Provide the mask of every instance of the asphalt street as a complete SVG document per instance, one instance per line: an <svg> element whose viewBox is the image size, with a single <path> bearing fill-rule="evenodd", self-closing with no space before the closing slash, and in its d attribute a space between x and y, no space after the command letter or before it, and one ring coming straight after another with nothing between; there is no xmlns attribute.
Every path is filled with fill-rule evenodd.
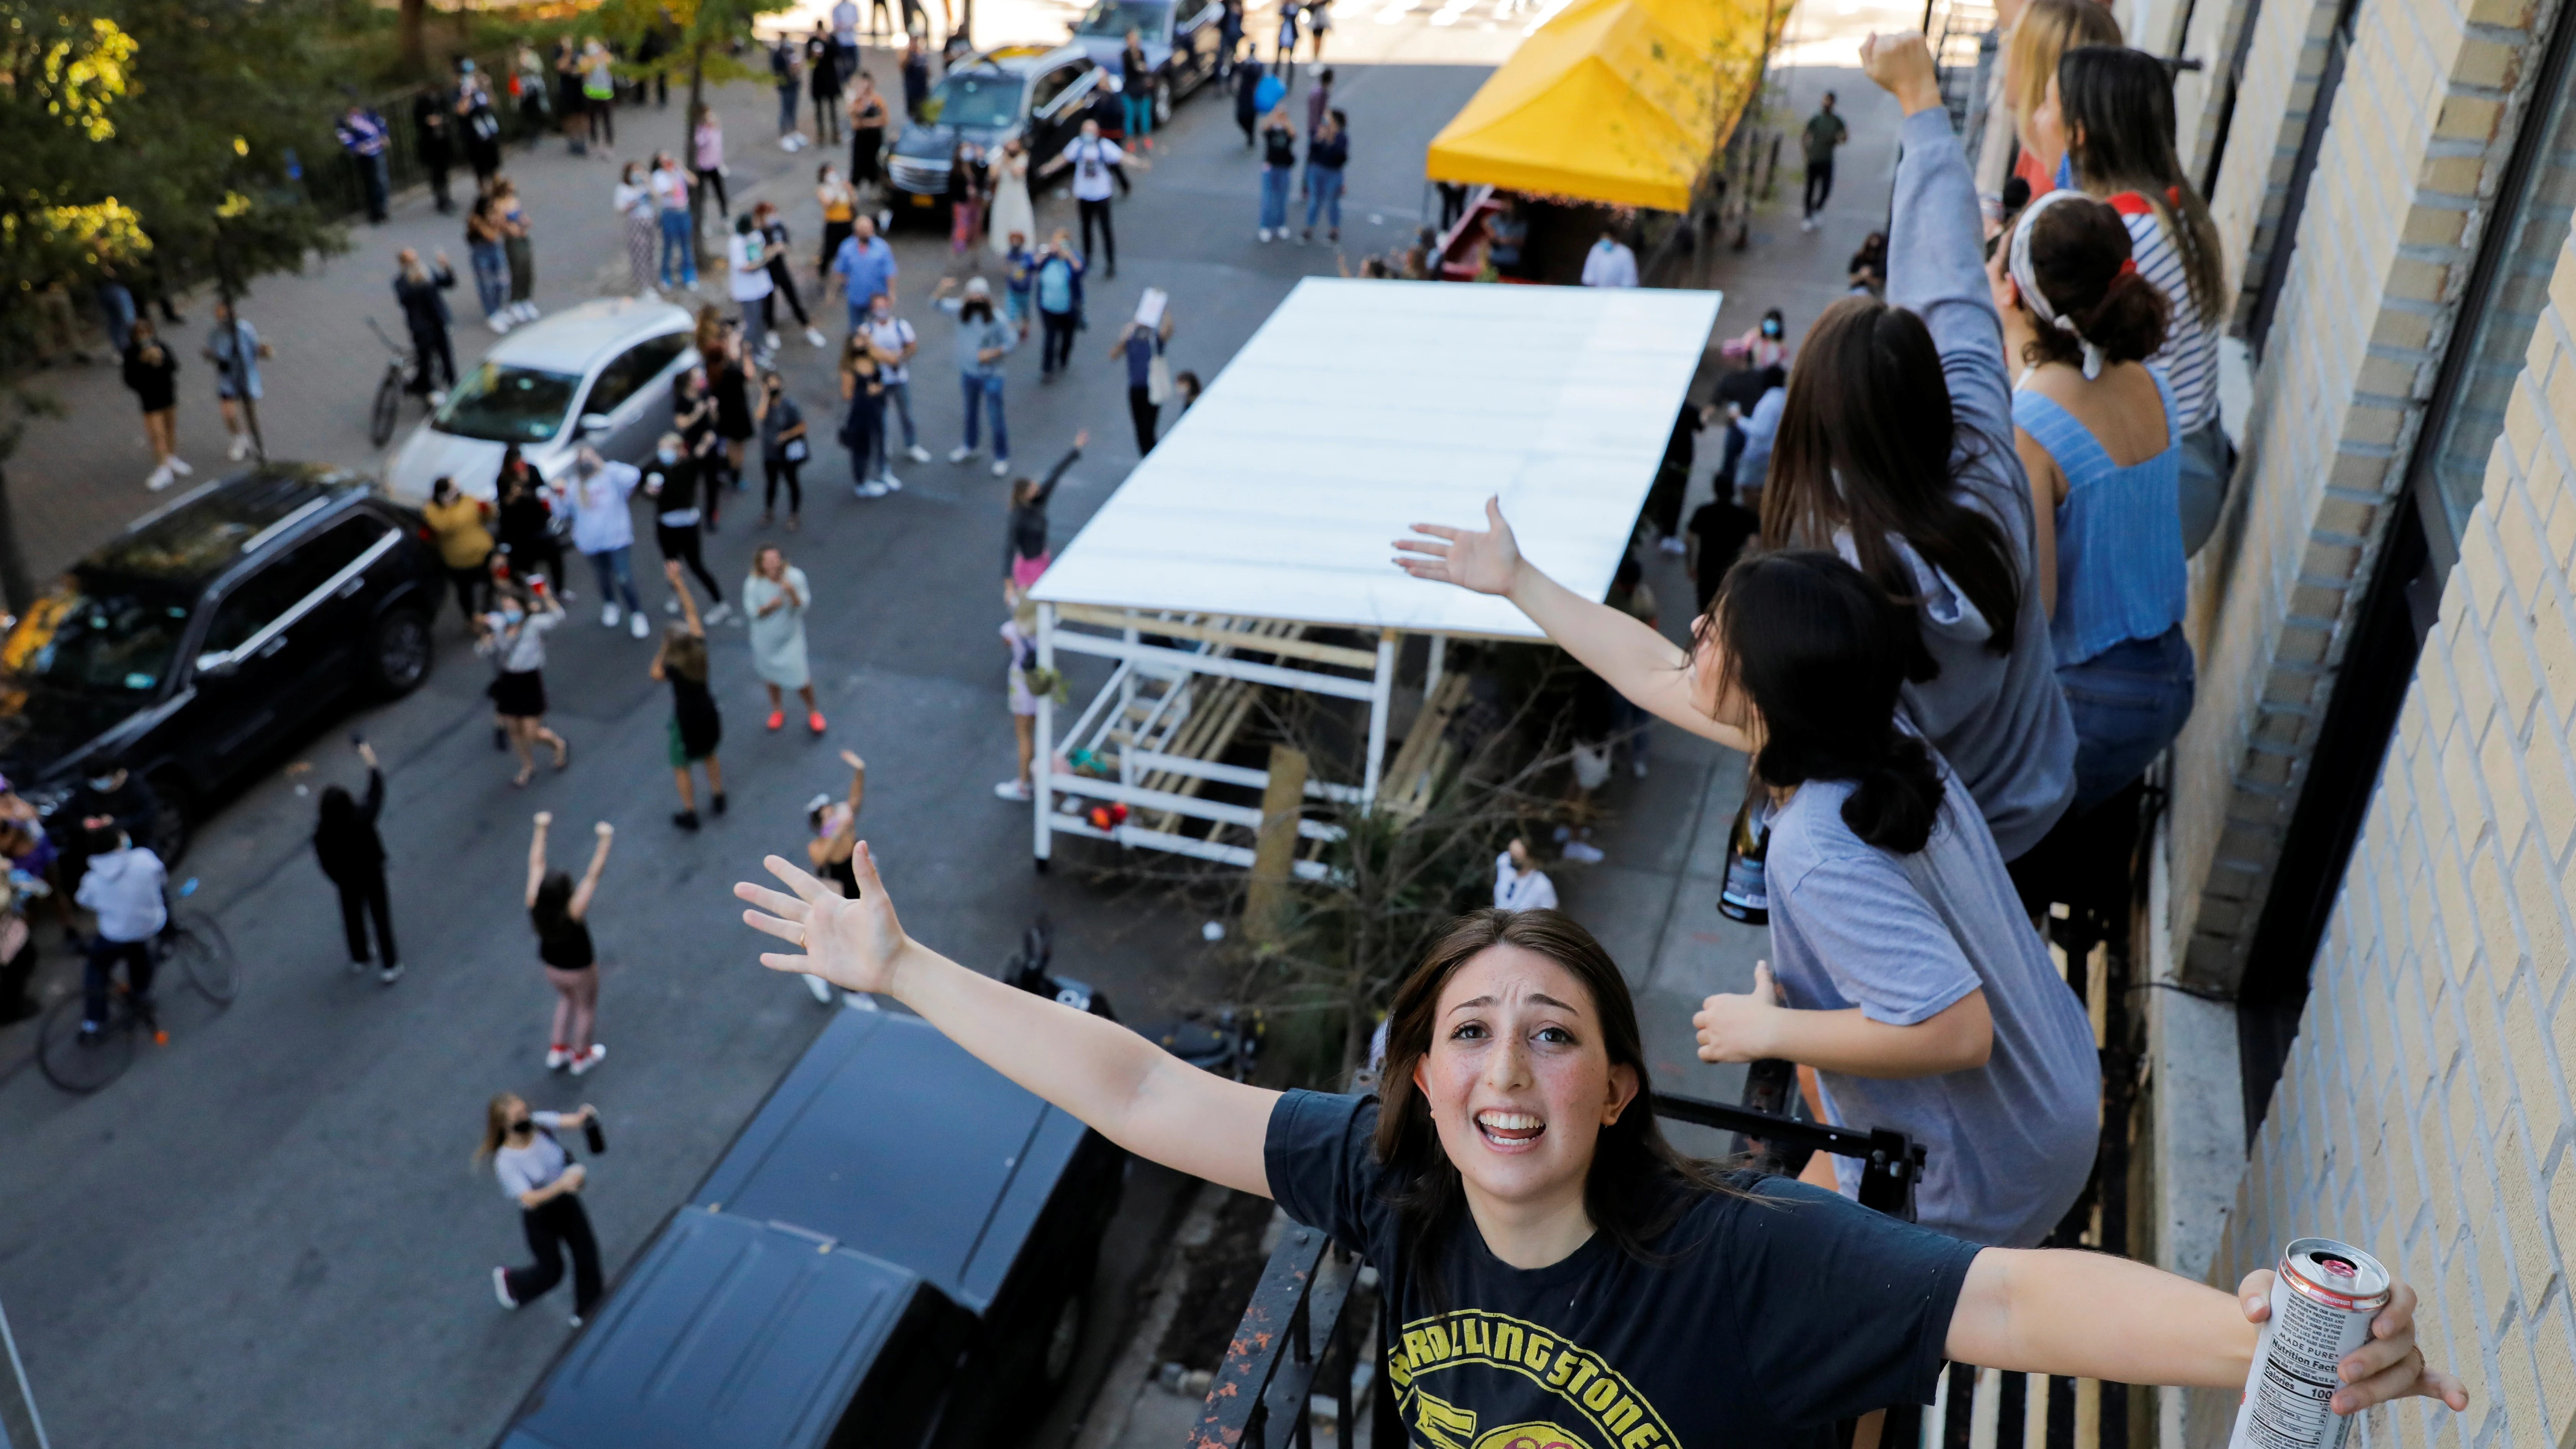
<svg viewBox="0 0 2576 1449"><path fill-rule="evenodd" d="M814 580L811 648L829 734L767 733L740 631L718 629L714 655L732 812L691 837L671 827L663 689L645 677L652 646L598 628L587 582L548 671L554 724L574 745L572 768L514 791L456 615L441 615L439 666L418 694L281 743L279 764L212 819L181 870L228 929L248 977L238 1004L221 1016L171 993L171 1042L97 1097L66 1097L32 1070L30 1028L0 1032L0 1290L57 1444L453 1445L486 1442L567 1334L564 1298L508 1316L490 1300L489 1266L521 1255L515 1211L468 1163L488 1094L507 1088L544 1107L596 1101L613 1135L586 1196L613 1274L689 1190L825 1018L800 983L765 974L725 892L767 852L799 849L806 798L846 786L839 747L868 758L871 789L863 820L910 928L969 963L997 965L1032 915L1053 915L1062 970L1093 978L1132 1016L1186 1002L1199 920L1163 901L1029 868L1027 812L990 794L1011 767L997 589L1006 486L981 468L908 465L899 497L853 500L836 446L822 445L802 533L754 532L750 500L733 499L709 560L731 592L757 540L781 540ZM1009 401L1017 462L1040 468L1086 426L1094 445L1056 497L1056 537L1067 540L1136 460L1111 340L1144 285L1173 294L1173 365L1212 375L1301 275L1334 270L1331 252L1254 242L1255 170L1223 100L1187 104L1120 212L1120 275L1090 286L1091 318L1071 379L1041 388L1033 355L1013 359ZM275 455L371 462L361 428L379 357L362 319L394 317L385 281L396 244L463 250L456 226L416 196L315 275L267 280L242 308L281 348L266 377ZM129 402L105 369L55 375L72 416L39 429L12 470L38 567L58 567L147 506ZM530 812L554 811L559 861L576 870L594 819L620 828L593 920L603 958L602 1068L576 1084L541 1068L550 1000L520 905ZM407 978L390 989L345 972L335 905L308 848L314 792L363 777L343 737L367 732L389 769L385 830ZM1350 191L1354 244L1395 242L1419 209L1420 146L1482 78L1471 66L1351 67L1339 93L1358 133ZM623 277L605 196L611 168L550 153L512 160L540 225L539 302L560 308ZM918 301L950 261L943 238L901 235L904 308L923 333L916 407L926 443L943 454L959 434L949 326ZM777 198L802 236L815 235L811 153L789 157L766 142L772 98L745 86L726 95L736 194ZM798 341L782 354L792 387L814 413L831 415L829 356ZM671 144L678 106L621 115L621 133ZM204 470L212 408L190 393L183 438ZM57 949L40 987L67 989L76 963ZM460 322L461 352L489 335ZM1073 209L1042 197L1042 221Z"/></svg>
<svg viewBox="0 0 2576 1449"><path fill-rule="evenodd" d="M511 1089L543 1107L597 1102L613 1139L586 1195L612 1274L645 1243L828 1017L797 982L765 973L725 891L768 851L797 852L809 796L846 787L840 747L868 758L871 790L862 821L910 930L974 966L996 966L1038 912L1057 925L1059 970L1093 980L1134 1020L1188 1005L1205 991L1199 914L1165 895L1099 883L1070 854L1046 877L1029 869L1026 810L991 796L1013 761L997 630L1005 482L943 461L960 427L948 324L922 302L936 276L968 269L919 231L899 234L902 311L922 332L914 404L935 463L899 465L906 491L878 502L851 498L845 462L821 425L803 533L755 532L756 497L731 499L708 561L732 593L757 541L782 541L818 591L809 631L828 735L767 734L741 631L719 628L713 650L732 812L693 837L672 829L663 690L644 677L652 646L598 628L587 578L548 671L554 723L574 744L572 768L514 791L455 614L441 615L439 666L419 693L279 742L276 767L221 808L180 870L231 933L247 982L228 1013L168 994L171 1042L97 1097L66 1097L33 1070L29 1028L0 1029L0 1291L56 1444L471 1445L487 1442L566 1337L567 1295L510 1316L491 1301L488 1269L522 1253L513 1207L467 1163L488 1094ZM1173 296L1172 365L1212 377L1301 276L1335 272L1331 250L1255 242L1256 168L1222 96L1187 102L1119 209L1120 275L1095 280L1073 375L1043 387L1026 352L1011 361L1009 408L1018 471L1041 471L1082 427L1094 437L1053 506L1060 548L1136 461L1112 337L1147 285ZM1422 219L1421 151L1530 17L1392 1L1342 10L1335 62L1354 140L1344 232L1350 259L1400 243ZM460 226L415 195L307 276L265 279L242 309L277 345L264 413L273 455L374 465L363 412L384 358L364 319L396 320L386 282L397 245L464 253ZM10 473L25 549L39 570L61 567L152 504L131 400L107 368L49 376L68 415L34 425ZM602 1069L576 1083L541 1068L550 1003L520 901L531 811L556 813L557 863L577 870L593 819L619 827L593 921L603 957ZM345 972L336 909L307 844L318 789L364 778L344 739L354 728L373 739L389 770L385 829L407 977L391 989ZM538 224L538 301L552 309L623 287L608 165L548 151L510 160ZM805 243L819 230L810 188L817 155L776 150L770 92L741 86L719 96L732 144L734 200L776 199ZM1790 299L1794 332L1832 295L1806 252L1848 252L1885 188L1848 170L1832 234L1811 245L1781 216L1736 263ZM1123 1302L1125 1272L1148 1269L1169 1181L1132 1188L1099 1301ZM203 365L182 374L182 449L204 469L221 456ZM781 362L810 417L833 415L829 354L791 340ZM679 141L678 105L620 114L621 157ZM1652 791L1696 799L1723 762L1667 754ZM65 990L76 962L56 947L39 987ZM1041 194L1041 225L1072 224L1071 202ZM468 365L490 334L463 320L456 335ZM201 301L177 339L189 358L208 317ZM1721 320L1740 330L1762 305L1750 290ZM1677 567L1655 560L1657 589L1688 597ZM658 559L638 548L647 598L659 602ZM1030 1439L1059 1442L1070 1404Z"/></svg>

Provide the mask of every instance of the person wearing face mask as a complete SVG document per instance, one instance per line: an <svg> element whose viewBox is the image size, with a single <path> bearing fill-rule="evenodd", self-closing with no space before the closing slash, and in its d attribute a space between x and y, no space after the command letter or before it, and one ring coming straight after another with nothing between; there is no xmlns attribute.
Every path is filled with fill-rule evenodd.
<svg viewBox="0 0 2576 1449"><path fill-rule="evenodd" d="M642 482L640 470L630 464L604 461L594 448L583 447L562 488L572 515L572 542L592 566L602 597L601 627L616 628L623 615L633 638L643 639L649 631L632 576L631 553L634 539L629 499Z"/></svg>
<svg viewBox="0 0 2576 1449"><path fill-rule="evenodd" d="M764 479L764 506L758 524L765 528L772 522L780 483L785 482L790 507L785 527L792 532L801 529L801 498L800 469L810 455L809 427L796 401L786 393L782 377L774 371L765 375L756 407L761 443Z"/></svg>
<svg viewBox="0 0 2576 1449"><path fill-rule="evenodd" d="M918 349L918 336L911 323L895 314L892 298L882 293L871 299L866 328L868 340L875 349L879 360L878 377L886 410L900 426L904 454L915 463L931 462L931 453L919 444L909 393L909 364ZM885 450L893 451L889 436Z"/></svg>
<svg viewBox="0 0 2576 1449"><path fill-rule="evenodd" d="M1786 364L1787 356L1784 317L1779 308L1767 309L1755 327L1721 345L1722 356L1744 368L1755 370Z"/></svg>
<svg viewBox="0 0 2576 1449"><path fill-rule="evenodd" d="M566 1252L571 1258L575 1298L570 1324L580 1327L603 1291L603 1275L594 1233L578 1195L587 1184L585 1166L572 1162L554 1132L581 1128L597 1119L596 1108L587 1104L573 1112L534 1111L517 1095L503 1092L490 1099L483 1139L474 1156L477 1165L489 1164L505 1196L521 1207L522 1229L534 1259L527 1267L492 1269L494 1295L505 1309L515 1310L550 1291L563 1279Z"/></svg>
<svg viewBox="0 0 2576 1449"><path fill-rule="evenodd" d="M505 742L516 751L521 766L512 783L515 788L525 788L535 772L533 746L542 741L554 751L553 768L559 772L569 766L569 744L543 723L549 707L542 677L546 659L544 636L563 621L564 611L539 578L531 587L514 578L496 578L492 610L484 616L484 633L476 649L493 660L497 672L486 692L500 721Z"/></svg>
<svg viewBox="0 0 2576 1449"><path fill-rule="evenodd" d="M944 277L933 294L933 304L958 319L957 358L964 401L964 440L947 458L953 464L963 464L978 454L979 411L989 409L993 439L992 473L999 478L1009 473L1009 442L1005 418L1003 360L1018 342L1015 330L996 316L988 283L980 276L969 279L959 297L947 296L956 281Z"/></svg>
<svg viewBox="0 0 2576 1449"><path fill-rule="evenodd" d="M1074 168L1073 188L1079 210L1083 262L1087 268L1092 258L1092 235L1095 222L1101 234L1106 278L1116 278L1116 256L1111 204L1113 189L1127 167L1150 171L1150 164L1103 137L1097 120L1085 119L1079 136L1052 160L1037 169L1036 175L1041 179L1069 166Z"/></svg>
<svg viewBox="0 0 2576 1449"><path fill-rule="evenodd" d="M1614 228L1605 225L1594 247L1587 253L1581 276L1581 285L1588 287L1617 288L1634 288L1640 284L1635 253L1620 240Z"/></svg>
<svg viewBox="0 0 2576 1449"><path fill-rule="evenodd" d="M641 472L642 491L653 501L656 512L655 542L666 564L683 564L696 576L713 600L706 621L719 624L731 616L730 606L702 558L701 497L709 481L705 464L685 452L680 434L666 432L659 441L654 455ZM665 612L676 616L683 607L677 591L666 601Z"/></svg>
<svg viewBox="0 0 2576 1449"><path fill-rule="evenodd" d="M786 890L738 883L747 925L779 942L762 965L897 999L978 1059L1136 1155L1246 1193L1273 1198L1288 1218L1357 1248L1375 1268L1408 1387L1399 1407L1411 1442L1461 1442L1468 1423L1580 1449L1746 1444L1814 1449L1844 1441L1835 1425L1886 1407L1930 1402L1947 1362L2013 1371L2240 1389L2255 1357L2273 1274L2250 1274L2231 1294L2107 1253L1984 1248L1790 1180L1726 1171L1681 1155L1661 1135L1632 995L1618 964L1583 927L1557 911L1479 911L1455 920L1394 991L1378 1091L1367 1096L1271 1090L1192 1068L1132 1031L957 964L905 934L868 844L855 849L855 900L774 855L765 865ZM2344 1414L2412 1394L2468 1405L2460 1380L2428 1367L2414 1340L2412 1288L2397 1286L2365 1345L2346 1357L2330 1405Z"/></svg>

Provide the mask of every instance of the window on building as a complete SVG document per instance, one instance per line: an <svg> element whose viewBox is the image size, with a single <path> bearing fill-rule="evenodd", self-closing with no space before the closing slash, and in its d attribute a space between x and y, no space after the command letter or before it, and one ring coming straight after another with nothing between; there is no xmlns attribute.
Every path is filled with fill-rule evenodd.
<svg viewBox="0 0 2576 1449"><path fill-rule="evenodd" d="M2470 279L2410 473L2437 566L2445 570L2458 558L2458 541L2483 490L2488 461L2541 313L2547 304L2549 283L2576 217L2576 111L2568 96L2569 25L2553 34Z"/></svg>

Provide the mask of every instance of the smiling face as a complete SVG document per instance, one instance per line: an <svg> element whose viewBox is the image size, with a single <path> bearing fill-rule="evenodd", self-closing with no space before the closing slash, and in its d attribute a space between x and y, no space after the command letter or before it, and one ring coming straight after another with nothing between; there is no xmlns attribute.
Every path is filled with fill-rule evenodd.
<svg viewBox="0 0 2576 1449"><path fill-rule="evenodd" d="M1506 942L1486 947L1459 967L1441 989L1428 1053L1414 1065L1413 1082L1428 1106L1444 1152L1459 1171L1470 1200L1527 1210L1580 1202L1601 1129L1619 1119L1638 1093L1637 1071L1611 1061L1591 993L1570 969L1538 951Z"/></svg>

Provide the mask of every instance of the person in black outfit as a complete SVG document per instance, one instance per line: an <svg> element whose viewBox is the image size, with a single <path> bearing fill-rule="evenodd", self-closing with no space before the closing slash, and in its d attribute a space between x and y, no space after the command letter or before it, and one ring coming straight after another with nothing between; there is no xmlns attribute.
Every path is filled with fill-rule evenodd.
<svg viewBox="0 0 2576 1449"><path fill-rule="evenodd" d="M772 280L775 295L783 297L800 327L806 332L809 343L818 347L824 345L822 335L813 325L793 278L789 250L791 239L787 225L773 203L761 200L753 208L753 217L763 239L764 265Z"/></svg>
<svg viewBox="0 0 2576 1449"><path fill-rule="evenodd" d="M655 456L643 465L642 491L655 502L657 545L667 564L685 564L705 587L712 601L709 620L718 623L731 614L720 588L701 555L700 502L707 471L703 462L684 451L681 435L670 432L660 440ZM677 590L666 605L666 612L677 614L683 605Z"/></svg>
<svg viewBox="0 0 2576 1449"><path fill-rule="evenodd" d="M917 34L908 39L900 67L901 83L907 117L917 123L921 120L922 107L927 97L930 84L930 59Z"/></svg>
<svg viewBox="0 0 2576 1449"><path fill-rule="evenodd" d="M571 1324L580 1326L603 1292L603 1277L595 1235L578 1195L586 1185L586 1168L571 1161L554 1129L587 1127L597 1120L596 1108L586 1104L575 1112L532 1111L518 1095L502 1092L489 1101L484 1137L475 1160L489 1160L505 1194L521 1208L523 1233L534 1260L521 1268L495 1267L492 1279L497 1299L512 1311L550 1292L563 1278L566 1252L571 1257L575 1299Z"/></svg>
<svg viewBox="0 0 2576 1449"><path fill-rule="evenodd" d="M437 210L443 214L452 214L455 209L448 180L454 156L448 102L437 87L425 84L417 92L412 105L412 120L415 130L415 152L428 178Z"/></svg>
<svg viewBox="0 0 2576 1449"><path fill-rule="evenodd" d="M840 144L842 95L848 77L841 71L841 57L830 37L827 23L818 22L814 36L805 42L809 89L816 118L816 140L818 145L829 146Z"/></svg>
<svg viewBox="0 0 2576 1449"><path fill-rule="evenodd" d="M496 534L512 574L521 578L542 574L566 604L574 601L574 595L564 587L563 544L552 532L553 511L547 501L541 476L525 461L518 444L507 445L496 481Z"/></svg>
<svg viewBox="0 0 2576 1449"><path fill-rule="evenodd" d="M665 561L665 574L683 613L683 621L667 627L648 674L655 682L668 682L673 693L673 714L668 727L669 761L674 771L681 809L672 816L674 825L694 833L700 826L690 765L701 764L707 774L712 814L723 815L728 808L721 767L716 751L722 736L721 716L709 686L709 671L704 628L677 559Z"/></svg>
<svg viewBox="0 0 2576 1449"><path fill-rule="evenodd" d="M1681 553L1680 513L1696 454L1696 435L1709 423L1714 408L1691 402L1686 396L1670 434L1666 450L1643 511L1664 551Z"/></svg>
<svg viewBox="0 0 2576 1449"><path fill-rule="evenodd" d="M1236 122L1244 134L1246 150L1252 149L1256 145L1259 114L1257 102L1259 83L1263 75L1263 65L1257 58L1247 57L1236 68L1234 74L1234 111Z"/></svg>
<svg viewBox="0 0 2576 1449"><path fill-rule="evenodd" d="M1047 502L1066 471L1079 458L1088 438L1088 430L1078 432L1072 446L1048 472L1042 481L1023 477L1013 482L1002 577L1008 586L1025 591L1046 568L1051 559Z"/></svg>
<svg viewBox="0 0 2576 1449"><path fill-rule="evenodd" d="M1687 555L1684 563L1694 589L1694 618L1704 617L1718 587L1747 544L1759 535L1760 521L1753 511L1743 506L1721 478L1715 498L1692 513L1687 526Z"/></svg>
<svg viewBox="0 0 2576 1449"><path fill-rule="evenodd" d="M367 918L371 912L381 959L379 980L388 986L402 976L390 915L384 851L376 824L384 799L384 780L372 745L359 739L355 748L370 772L364 802L356 801L345 788L335 784L323 790L313 841L319 864L338 892L353 974L369 965Z"/></svg>
<svg viewBox="0 0 2576 1449"><path fill-rule="evenodd" d="M433 407L444 403L445 389L454 386L458 375L449 336L450 313L441 292L455 288L456 278L443 251L436 253L434 270L423 267L415 249L405 248L398 254L399 269L392 287L403 314L418 362L417 377L420 388L427 392Z"/></svg>

